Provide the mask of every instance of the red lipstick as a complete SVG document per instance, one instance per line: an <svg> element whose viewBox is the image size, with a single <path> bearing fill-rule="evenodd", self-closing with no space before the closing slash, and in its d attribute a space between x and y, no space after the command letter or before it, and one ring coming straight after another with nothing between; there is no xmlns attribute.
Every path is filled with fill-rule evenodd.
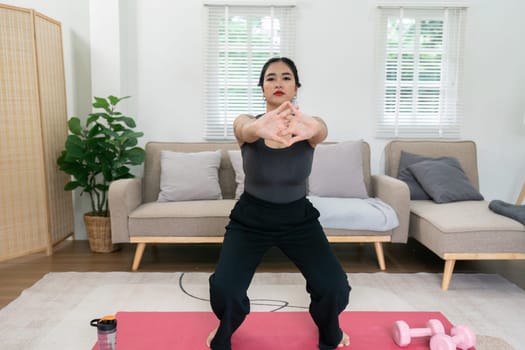
<svg viewBox="0 0 525 350"><path fill-rule="evenodd" d="M284 94L285 93L281 91L278 91L274 92L274 95L277 96L283 96Z"/></svg>

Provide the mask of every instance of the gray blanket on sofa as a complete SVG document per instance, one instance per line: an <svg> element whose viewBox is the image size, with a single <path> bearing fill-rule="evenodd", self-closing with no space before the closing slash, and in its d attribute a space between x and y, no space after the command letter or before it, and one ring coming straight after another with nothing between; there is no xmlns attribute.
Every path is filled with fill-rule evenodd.
<svg viewBox="0 0 525 350"><path fill-rule="evenodd" d="M489 208L496 213L503 215L518 221L524 225L525 225L525 205L515 205L499 200L492 200L489 204Z"/></svg>
<svg viewBox="0 0 525 350"><path fill-rule="evenodd" d="M324 228L379 231L382 232L390 230L398 226L399 224L396 212L392 207L382 201L378 198L342 198L326 197L308 196L308 198L320 213L319 221Z"/></svg>

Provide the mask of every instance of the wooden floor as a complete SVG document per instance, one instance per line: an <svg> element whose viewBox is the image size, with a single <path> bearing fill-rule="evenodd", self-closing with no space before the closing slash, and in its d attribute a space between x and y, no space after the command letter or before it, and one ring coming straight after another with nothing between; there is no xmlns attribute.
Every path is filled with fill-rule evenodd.
<svg viewBox="0 0 525 350"><path fill-rule="evenodd" d="M0 263L0 309L16 298L22 291L32 285L49 272L76 271L82 272L89 271L130 271L135 247L129 244L123 245L119 251L105 254L90 252L88 241L74 241L68 240L57 246L52 256L47 256L43 253L34 254ZM212 272L219 253L220 245L212 244L190 245L166 245L147 246L139 271L183 271L188 272L193 271ZM434 272L441 273L443 269L443 261L413 239L406 244L385 244L384 248L387 272L391 273L414 272ZM525 289L525 260L515 261L463 261L457 263L454 272L476 272L500 274L523 289ZM372 244L334 244L334 249L346 272L375 272L379 271L375 254ZM298 271L281 252L276 249L268 251L258 271L292 272ZM454 277L452 277L451 288L454 284Z"/></svg>

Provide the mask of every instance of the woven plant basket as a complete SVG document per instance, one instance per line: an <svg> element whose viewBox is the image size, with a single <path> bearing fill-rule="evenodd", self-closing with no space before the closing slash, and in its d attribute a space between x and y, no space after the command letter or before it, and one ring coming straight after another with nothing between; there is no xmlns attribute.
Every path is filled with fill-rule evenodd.
<svg viewBox="0 0 525 350"><path fill-rule="evenodd" d="M110 217L93 216L91 212L84 215L84 220L91 250L94 252L105 253L109 253L118 250L119 246L112 243L111 236L111 232Z"/></svg>

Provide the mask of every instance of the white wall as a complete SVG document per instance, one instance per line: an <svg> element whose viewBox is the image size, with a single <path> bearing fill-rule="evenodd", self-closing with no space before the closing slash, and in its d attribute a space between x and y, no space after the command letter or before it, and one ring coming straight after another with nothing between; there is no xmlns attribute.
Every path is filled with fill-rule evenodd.
<svg viewBox="0 0 525 350"><path fill-rule="evenodd" d="M66 0L18 1L11 0L7 3L36 9L63 22L69 114L85 115L93 95L119 94L133 96L123 106L125 112L136 118L139 130L146 132L141 144L153 140L203 141L203 58L206 17L202 0L105 0L111 16L90 14L89 0L75 1ZM525 27L522 20L525 4L522 0L470 0L465 52L465 115L462 137L477 142L481 191L487 199L500 199L511 202L515 201L525 177L525 46L523 42ZM303 85L298 100L303 110L324 117L329 127L329 141L363 138L372 145L372 173L382 173L382 151L387 140L376 139L374 135L375 112L374 103L374 13L376 0L296 0L298 10L296 60ZM76 200L77 237L86 238L81 216L87 208ZM92 69L90 69L89 42L91 26ZM91 0L91 9L101 5L101 0ZM260 0L244 0L244 4ZM104 62L103 68L96 62ZM114 50L120 46L120 53Z"/></svg>
<svg viewBox="0 0 525 350"><path fill-rule="evenodd" d="M118 1L90 0L89 5L89 18L91 18L90 35L91 39L90 44L91 70L91 76L96 77L92 82L92 90L94 96L110 96L108 95L122 96L121 91L121 68L120 19L120 9Z"/></svg>
<svg viewBox="0 0 525 350"><path fill-rule="evenodd" d="M499 199L515 202L525 178L525 126L523 118L525 111L525 47L524 43L525 33L525 24L519 17L525 10L525 2L518 0L493 1L487 0L477 0L469 11L468 28L465 52L465 76L466 80L465 99L465 120L463 130L463 137L475 140L478 145L478 165L480 173L480 184L482 193L490 199Z"/></svg>
<svg viewBox="0 0 525 350"><path fill-rule="evenodd" d="M522 43L525 36L525 27L521 17L525 10L525 2L518 0L493 1L489 0L471 0L469 4L467 25L465 55L465 114L462 138L477 141L481 191L488 198L515 201L525 177L525 127L523 120L525 109L525 47ZM205 26L205 11L202 1L137 0L125 2L121 16L128 19L126 32L137 34L127 38L127 51L122 53L123 74L134 78L133 82L124 86L124 93L133 95L136 105L133 111L146 137L142 140L172 140L195 141L203 140L203 61ZM374 51L374 13L377 1L317 0L296 0L298 10L296 59L303 85L300 90L298 101L304 111L324 117L329 127L329 141L363 138L372 145L372 173L380 173L383 169L382 151L387 140L375 139ZM257 0L246 0L242 3L261 2Z"/></svg>

